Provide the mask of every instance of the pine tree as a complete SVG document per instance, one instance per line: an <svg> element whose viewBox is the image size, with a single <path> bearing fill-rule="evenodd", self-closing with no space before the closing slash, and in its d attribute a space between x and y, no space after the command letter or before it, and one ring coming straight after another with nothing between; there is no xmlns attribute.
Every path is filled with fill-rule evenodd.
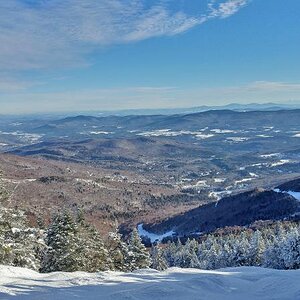
<svg viewBox="0 0 300 300"><path fill-rule="evenodd" d="M286 239L279 244L280 253L279 255L283 261L285 269L299 269L300 267L300 234L298 229L295 229L288 233Z"/></svg>
<svg viewBox="0 0 300 300"><path fill-rule="evenodd" d="M206 269L215 269L219 267L219 263L220 251L221 251L220 246L214 236L211 235L207 237L207 238L200 247L198 257L200 264L201 268Z"/></svg>
<svg viewBox="0 0 300 300"><path fill-rule="evenodd" d="M199 267L199 261L197 255L198 243L194 240L190 240L188 239L185 245L180 244L182 243L177 243L177 249L175 257L175 266L177 266L183 268L195 268Z"/></svg>
<svg viewBox="0 0 300 300"><path fill-rule="evenodd" d="M258 230L253 233L251 238L249 248L249 252L248 250L249 255L247 259L247 265L252 266L261 266L263 261L263 254L265 250L265 243L262 236L261 232Z"/></svg>
<svg viewBox="0 0 300 300"><path fill-rule="evenodd" d="M40 266L40 261L41 253L45 246L43 240L43 232L37 229L28 227L24 213L18 210L7 209L0 206L0 264L31 268L31 269L38 270Z"/></svg>
<svg viewBox="0 0 300 300"><path fill-rule="evenodd" d="M280 225L281 226L276 226L275 231L269 233L269 241L265 251L263 255L263 263L264 267L267 267L277 269L284 269L285 267L284 259L283 259L281 251L282 251L282 246L285 240L286 236L286 234L282 226Z"/></svg>
<svg viewBox="0 0 300 300"><path fill-rule="evenodd" d="M131 233L129 238L128 245L128 258L127 262L131 270L141 269L145 268L149 268L151 262L149 253L146 248L143 244L139 236L137 229L134 229Z"/></svg>
<svg viewBox="0 0 300 300"><path fill-rule="evenodd" d="M79 242L77 254L78 264L79 266L78 270L89 272L95 272L108 270L113 268L112 261L101 237L98 231L92 226L83 222L82 222L76 226L78 226L78 231L77 235Z"/></svg>
<svg viewBox="0 0 300 300"><path fill-rule="evenodd" d="M129 260L128 253L128 247L126 243L122 240L122 238L121 234L116 231L109 234L107 245L109 253L110 258L112 259L113 269L117 271L128 271L131 269L130 264L128 264Z"/></svg>
<svg viewBox="0 0 300 300"><path fill-rule="evenodd" d="M168 267L174 267L175 265L175 258L177 250L177 247L175 243L170 241L168 241L167 245L164 250L163 253L163 255L167 263Z"/></svg>
<svg viewBox="0 0 300 300"><path fill-rule="evenodd" d="M43 258L41 272L64 271L81 271L94 272L112 269L112 262L101 238L99 234L95 228L85 222L82 212L78 214L75 222L69 212L65 212L55 216L47 231L46 242L48 247Z"/></svg>
<svg viewBox="0 0 300 300"><path fill-rule="evenodd" d="M151 268L161 271L166 270L168 267L167 263L163 255L163 253L161 249L158 244L154 244L156 245L153 245L150 252L151 262Z"/></svg>
<svg viewBox="0 0 300 300"><path fill-rule="evenodd" d="M69 212L64 211L62 214L57 214L54 218L47 231L46 238L46 244L48 248L45 253L43 258L41 270L42 272L63 271L75 271L79 269L78 257L77 256L78 252L79 242L76 235L78 230L77 226Z"/></svg>
<svg viewBox="0 0 300 300"><path fill-rule="evenodd" d="M239 235L238 239L236 239L233 245L233 256L231 259L232 262L234 262L234 265L232 266L243 266L247 265L247 260L249 256L249 250L250 246L249 241L245 232L243 232Z"/></svg>

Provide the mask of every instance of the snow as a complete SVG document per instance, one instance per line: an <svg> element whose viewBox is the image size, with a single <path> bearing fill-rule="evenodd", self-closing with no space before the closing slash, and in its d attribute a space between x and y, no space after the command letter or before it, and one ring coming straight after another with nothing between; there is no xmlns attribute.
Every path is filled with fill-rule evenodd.
<svg viewBox="0 0 300 300"><path fill-rule="evenodd" d="M272 138L273 136L262 134L258 134L260 135L256 135L256 137L265 138Z"/></svg>
<svg viewBox="0 0 300 300"><path fill-rule="evenodd" d="M243 137L230 137L226 138L226 141L238 143L241 142L247 141L251 138Z"/></svg>
<svg viewBox="0 0 300 300"><path fill-rule="evenodd" d="M226 181L226 178L214 178L214 182L217 183L222 183Z"/></svg>
<svg viewBox="0 0 300 300"><path fill-rule="evenodd" d="M215 133L222 134L232 133L236 133L238 131L223 129L211 129L210 131Z"/></svg>
<svg viewBox="0 0 300 300"><path fill-rule="evenodd" d="M186 185L181 186L182 189L192 189L203 188L207 188L211 186L207 184L207 180L199 180L199 181ZM191 180L185 180L187 179L183 180L181 181L183 182L191 182ZM205 174L207 175L200 175L202 176L206 176L210 174Z"/></svg>
<svg viewBox="0 0 300 300"><path fill-rule="evenodd" d="M113 132L101 131L91 131L90 134L99 135L104 134L102 135L107 135L112 133Z"/></svg>
<svg viewBox="0 0 300 300"><path fill-rule="evenodd" d="M206 139L214 136L214 134L206 134L198 133L194 136L196 136L196 138L201 139Z"/></svg>
<svg viewBox="0 0 300 300"><path fill-rule="evenodd" d="M285 164L290 163L290 160L286 159L282 159L279 161L275 162L271 164L271 168L272 167L280 166Z"/></svg>
<svg viewBox="0 0 300 300"><path fill-rule="evenodd" d="M186 269L172 268L162 272L151 270L141 270L130 273L113 272L87 273L82 272L66 273L61 272L46 274L42 274L23 268L0 266L0 299L13 299L48 300L53 299L57 300L82 299L90 300L95 299L112 299L116 300L129 299L149 300L158 299L177 300L181 299L198 300L202 299L219 300L272 300L279 300L300 299L300 288L299 284L300 270L287 271L266 269L254 267L231 268L213 271L207 271L195 269Z"/></svg>
<svg viewBox="0 0 300 300"><path fill-rule="evenodd" d="M209 138L214 136L214 134L203 134L201 130L199 131L189 131L185 130L175 131L171 131L171 129L158 129L158 130L142 132L137 134L139 136L152 137L152 136L156 137L163 136L170 137L174 137L184 135L191 135L197 137L195 138L204 139Z"/></svg>
<svg viewBox="0 0 300 300"><path fill-rule="evenodd" d="M20 233L21 231L21 229L17 228L11 228L11 230L13 234Z"/></svg>
<svg viewBox="0 0 300 300"><path fill-rule="evenodd" d="M216 198L218 200L222 199L225 196L227 196L231 194L233 192L229 190L224 190L226 191L213 191L209 192L208 196L211 198ZM217 201L216 204L215 206L217 206Z"/></svg>
<svg viewBox="0 0 300 300"><path fill-rule="evenodd" d="M288 194L292 196L296 199L300 201L300 192L288 191L287 192Z"/></svg>
<svg viewBox="0 0 300 300"><path fill-rule="evenodd" d="M263 154L259 156L263 158L268 158L280 156L282 154L278 153L271 153L269 154Z"/></svg>
<svg viewBox="0 0 300 300"><path fill-rule="evenodd" d="M44 135L42 134L36 134L21 132L22 131L6 132L0 131L0 135L9 135L16 136L25 141L30 142L36 142L40 140Z"/></svg>
<svg viewBox="0 0 300 300"><path fill-rule="evenodd" d="M143 224L142 223L138 225L137 228L140 237L141 236L148 237L152 243L156 241L162 241L164 238L169 237L175 234L175 232L173 231L169 231L161 235L149 232L143 228Z"/></svg>
<svg viewBox="0 0 300 300"><path fill-rule="evenodd" d="M280 193L286 193L292 196L296 199L300 201L300 192L292 191L282 191L279 189L274 189L275 192Z"/></svg>
<svg viewBox="0 0 300 300"><path fill-rule="evenodd" d="M249 172L249 175L252 177L257 177L255 178L259 177L256 173Z"/></svg>
<svg viewBox="0 0 300 300"><path fill-rule="evenodd" d="M244 178L240 180L235 181L235 185L241 184L247 182L251 181L255 178L251 177L253 178Z"/></svg>
<svg viewBox="0 0 300 300"><path fill-rule="evenodd" d="M274 126L264 126L264 131L272 131L270 130L274 129Z"/></svg>

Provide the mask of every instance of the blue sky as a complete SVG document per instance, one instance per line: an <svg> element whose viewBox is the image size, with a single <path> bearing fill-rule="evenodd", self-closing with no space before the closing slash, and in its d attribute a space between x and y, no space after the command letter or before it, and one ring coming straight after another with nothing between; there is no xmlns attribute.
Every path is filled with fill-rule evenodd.
<svg viewBox="0 0 300 300"><path fill-rule="evenodd" d="M203 105L219 105L235 102L243 103L256 102L300 102L300 1L295 0L90 0L11 0L0 2L0 97L1 113L29 113L33 112L106 110L136 108L156 108L185 107Z"/></svg>

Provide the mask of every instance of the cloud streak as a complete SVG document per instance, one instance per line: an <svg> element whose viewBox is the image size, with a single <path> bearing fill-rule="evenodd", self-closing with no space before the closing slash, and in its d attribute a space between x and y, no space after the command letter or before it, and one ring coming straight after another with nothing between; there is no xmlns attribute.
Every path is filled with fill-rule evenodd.
<svg viewBox="0 0 300 300"><path fill-rule="evenodd" d="M116 44L135 42L155 37L177 35L212 19L221 19L229 17L236 13L243 7L248 4L250 0L208 0L205 8L192 14L185 11L184 5L174 10L174 4L184 1L180 0L161 0L151 1L152 5L146 5L147 1L141 0L40 0L35 1L27 0L0 1L0 69L8 71L37 70L58 67L64 67L85 65L87 55L96 49Z"/></svg>

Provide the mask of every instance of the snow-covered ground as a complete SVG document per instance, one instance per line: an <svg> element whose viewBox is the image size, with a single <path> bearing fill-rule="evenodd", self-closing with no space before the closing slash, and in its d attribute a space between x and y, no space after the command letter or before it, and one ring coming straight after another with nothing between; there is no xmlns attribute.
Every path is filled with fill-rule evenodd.
<svg viewBox="0 0 300 300"><path fill-rule="evenodd" d="M183 299L192 300L241 300L268 300L292 300L300 299L300 287L299 282L300 270L290 271L283 271L251 267L232 268L218 271L206 271L194 269L185 269L173 268L163 272L152 270L142 270L131 273L109 272L94 273L90 274L81 272L41 274L27 269L12 267L0 266L0 299L60 300L79 299L91 300L98 299L110 299L117 300L121 299L150 300L168 299L173 300Z"/></svg>
<svg viewBox="0 0 300 300"><path fill-rule="evenodd" d="M169 237L175 234L175 232L173 231L169 231L163 234L157 234L149 232L143 228L143 224L139 224L137 227L138 232L140 237L146 237L150 239L151 243L154 243L155 241L159 241L159 242L163 240L164 238Z"/></svg>
<svg viewBox="0 0 300 300"><path fill-rule="evenodd" d="M300 201L300 192L292 191L282 191L279 189L274 189L275 192L280 193L286 193L292 196L296 199Z"/></svg>
<svg viewBox="0 0 300 300"><path fill-rule="evenodd" d="M206 134L202 132L206 130L206 128L198 131L189 131L187 130L173 131L170 129L160 129L152 131L148 131L139 133L136 135L142 136L149 137L153 136L158 137L160 136L173 137L184 135L191 135L197 137L195 138L204 139L209 138L214 136L214 134Z"/></svg>

